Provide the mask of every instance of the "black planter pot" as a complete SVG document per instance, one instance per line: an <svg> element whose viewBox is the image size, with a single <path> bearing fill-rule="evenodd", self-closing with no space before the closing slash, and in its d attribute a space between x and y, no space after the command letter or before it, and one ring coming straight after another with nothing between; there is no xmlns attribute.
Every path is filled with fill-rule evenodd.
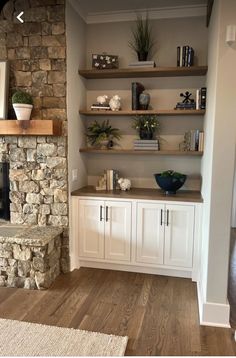
<svg viewBox="0 0 236 358"><path fill-rule="evenodd" d="M140 138L141 139L146 140L144 139L148 140L152 140L153 138L153 132L151 131L149 131L141 129L140 130L139 134Z"/></svg>
<svg viewBox="0 0 236 358"><path fill-rule="evenodd" d="M147 61L148 56L148 52L138 52L137 54L138 56L138 60L141 61Z"/></svg>

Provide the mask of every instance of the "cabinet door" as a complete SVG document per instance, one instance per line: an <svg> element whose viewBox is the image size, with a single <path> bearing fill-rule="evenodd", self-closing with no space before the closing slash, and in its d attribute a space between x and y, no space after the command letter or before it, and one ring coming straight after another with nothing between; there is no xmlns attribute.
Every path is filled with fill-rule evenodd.
<svg viewBox="0 0 236 358"><path fill-rule="evenodd" d="M194 227L194 206L176 205L166 205L166 215L165 238L165 248L164 263L167 265L181 267L191 268L192 266L193 247Z"/></svg>
<svg viewBox="0 0 236 358"><path fill-rule="evenodd" d="M136 257L136 261L142 263L159 264L163 264L164 237L164 205L162 204L142 203L138 203L137 208L137 240Z"/></svg>
<svg viewBox="0 0 236 358"><path fill-rule="evenodd" d="M106 201L105 204L105 258L110 260L123 261L130 261L131 243L131 202L124 202Z"/></svg>
<svg viewBox="0 0 236 358"><path fill-rule="evenodd" d="M97 258L104 258L104 221L102 215L104 215L104 201L88 200L80 200L79 205L79 255L84 257Z"/></svg>

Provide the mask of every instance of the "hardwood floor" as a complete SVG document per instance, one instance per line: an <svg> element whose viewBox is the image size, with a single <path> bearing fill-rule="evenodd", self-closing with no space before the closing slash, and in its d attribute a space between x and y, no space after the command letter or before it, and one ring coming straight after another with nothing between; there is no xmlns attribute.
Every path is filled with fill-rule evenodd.
<svg viewBox="0 0 236 358"><path fill-rule="evenodd" d="M228 295L228 299L230 304L230 321L231 327L235 329L236 331L236 230L235 228L231 230L231 240L230 251L229 272Z"/></svg>
<svg viewBox="0 0 236 358"><path fill-rule="evenodd" d="M126 355L225 355L234 356L236 352L236 347L231 329L227 329L208 327L200 327L198 321L198 311L196 293L196 285L187 279L104 270L82 268L65 275L61 275L50 289L46 291L29 291L21 289L0 288L0 317L66 327L71 327L117 335L128 335L129 339Z"/></svg>

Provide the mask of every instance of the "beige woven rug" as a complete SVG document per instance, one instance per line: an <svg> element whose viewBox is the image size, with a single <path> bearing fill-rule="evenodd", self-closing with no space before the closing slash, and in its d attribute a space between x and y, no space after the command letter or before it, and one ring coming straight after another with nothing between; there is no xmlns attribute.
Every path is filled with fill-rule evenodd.
<svg viewBox="0 0 236 358"><path fill-rule="evenodd" d="M128 337L123 337L74 329L56 327L18 321L12 320L0 319L0 356L123 356L125 352L126 346L128 341Z"/></svg>

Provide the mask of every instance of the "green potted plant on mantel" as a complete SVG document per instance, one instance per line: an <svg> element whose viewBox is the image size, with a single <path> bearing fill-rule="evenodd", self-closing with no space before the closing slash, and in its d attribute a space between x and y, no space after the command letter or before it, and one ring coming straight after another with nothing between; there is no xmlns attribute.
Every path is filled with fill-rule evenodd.
<svg viewBox="0 0 236 358"><path fill-rule="evenodd" d="M31 113L33 108L33 101L32 96L28 93L19 90L15 92L12 97L12 102L14 110L16 114L17 120L30 120Z"/></svg>
<svg viewBox="0 0 236 358"><path fill-rule="evenodd" d="M129 45L136 53L139 61L147 61L148 57L154 45L154 42L152 34L152 29L150 25L149 19L147 13L145 21L142 17L143 16L139 15L137 16L136 25L132 32L133 37L132 41L129 42Z"/></svg>
<svg viewBox="0 0 236 358"><path fill-rule="evenodd" d="M114 139L118 139L118 141L121 137L120 132L118 128L114 128L110 125L109 120L104 120L101 124L97 121L94 121L87 129L87 133L86 135L88 139L88 142L93 146L98 147L104 149L109 149L113 147L114 143Z"/></svg>
<svg viewBox="0 0 236 358"><path fill-rule="evenodd" d="M149 115L139 115L135 116L133 121L133 125L132 127L138 131L140 139L149 140L153 139L154 135L154 134L158 132L160 126L157 115L151 115L147 114Z"/></svg>

